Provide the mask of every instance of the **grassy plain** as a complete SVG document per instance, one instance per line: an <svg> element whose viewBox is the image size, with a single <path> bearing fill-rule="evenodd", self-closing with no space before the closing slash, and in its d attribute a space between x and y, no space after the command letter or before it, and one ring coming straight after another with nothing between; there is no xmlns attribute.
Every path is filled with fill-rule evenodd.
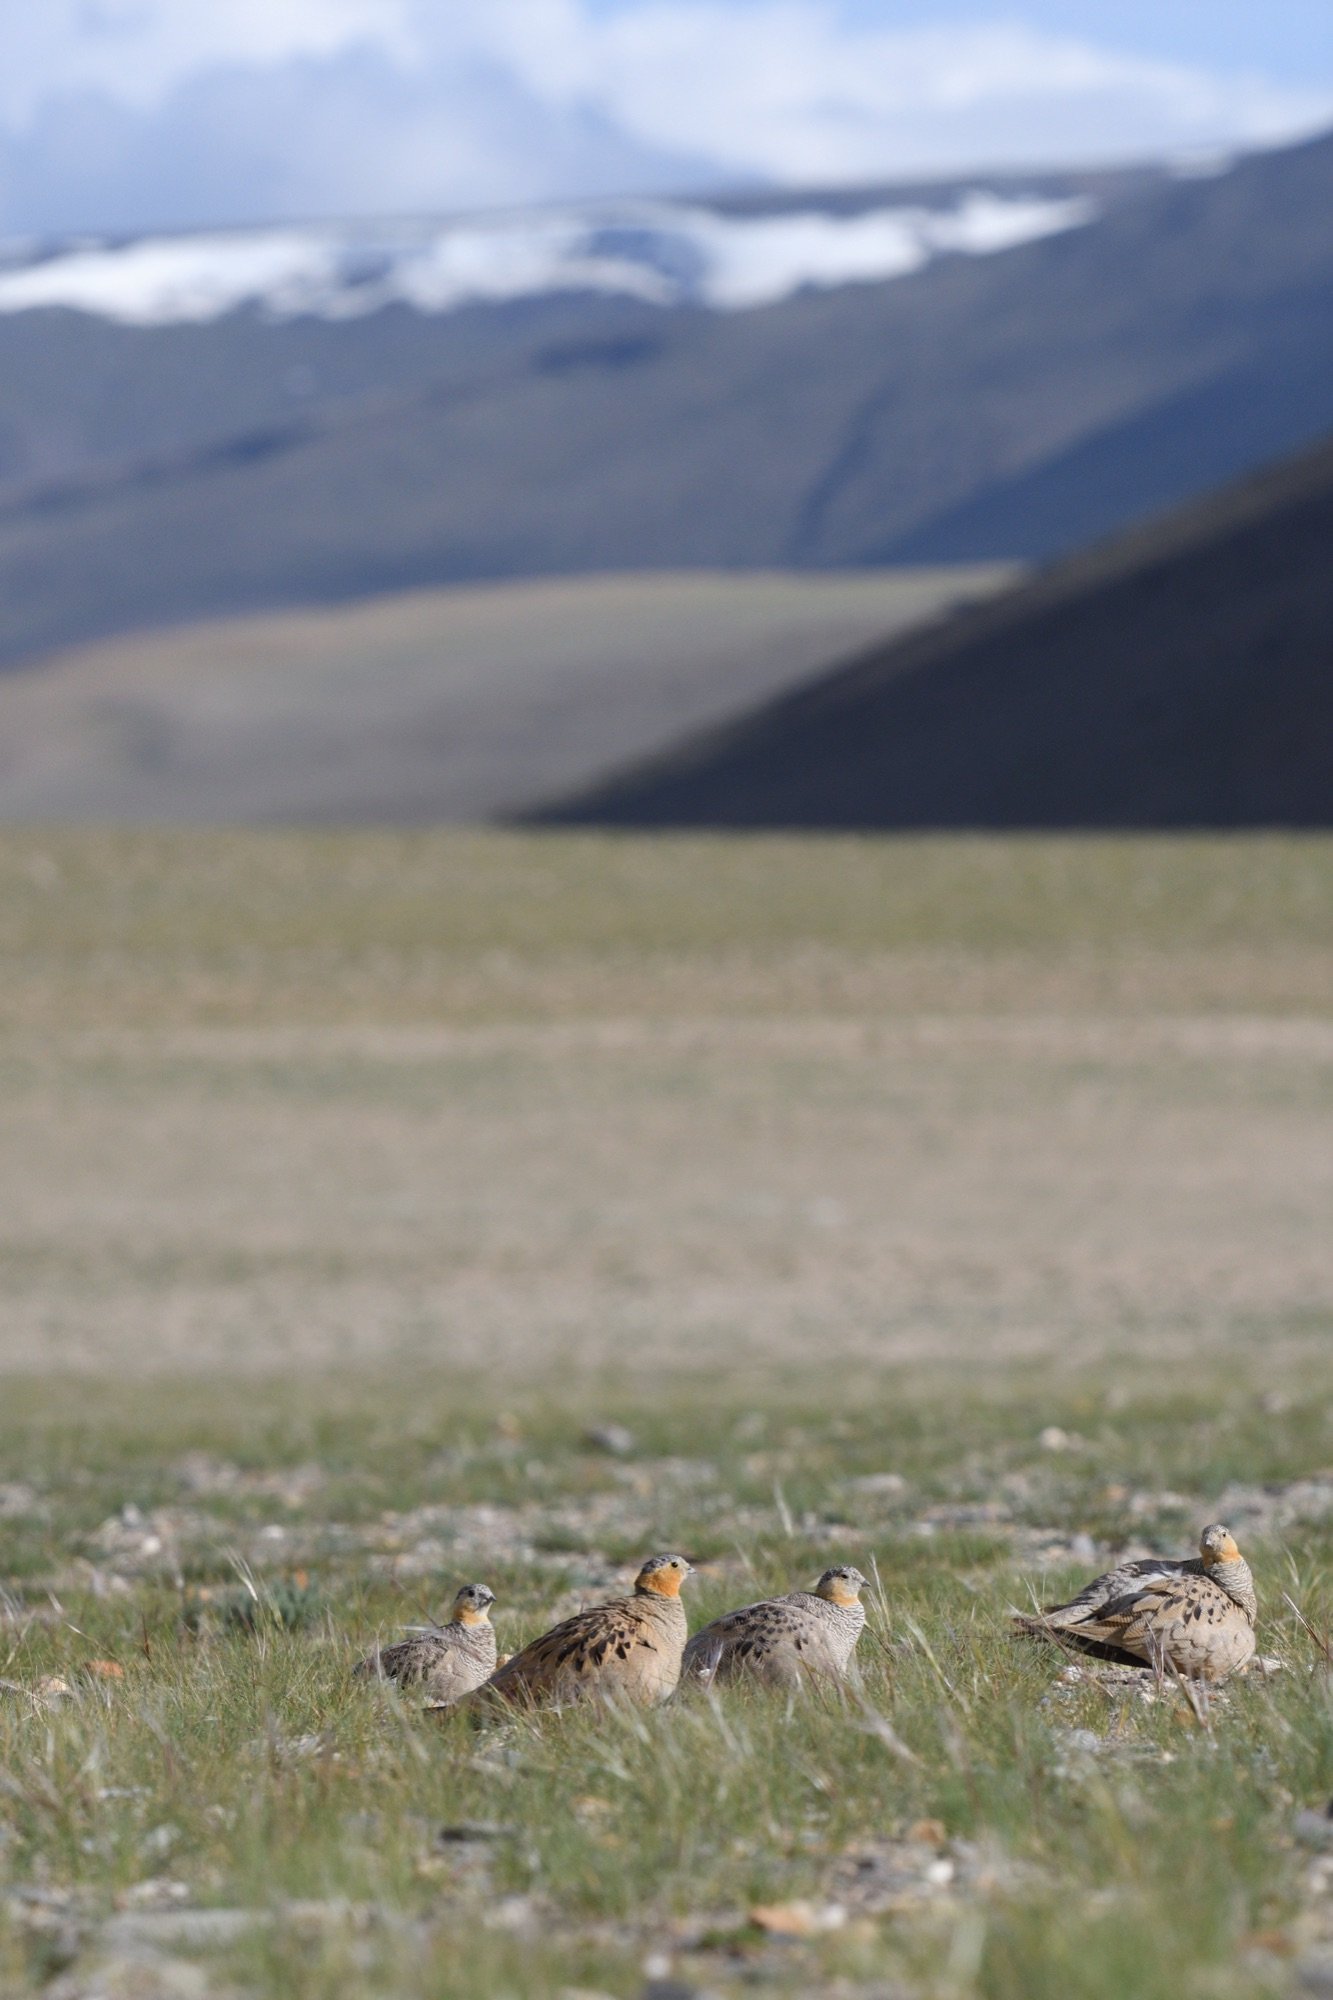
<svg viewBox="0 0 1333 2000"><path fill-rule="evenodd" d="M0 842L0 1369L0 1676L0 1991L53 1995L600 1993L777 1991L865 1996L1244 1996L1316 1991L1333 1959L1333 1871L1296 1834L1333 1788L1333 1715L1326 1654L1333 1528L1329 1344L1333 1290L1333 846L1326 842L652 841L450 835L32 835ZM684 1700L652 1718L576 1715L489 1729L434 1723L346 1674L356 1653L477 1575L495 1586L507 1646L665 1545L696 1558L698 1617L846 1558L879 1572L859 1687L848 1698ZM1264 1649L1285 1664L1194 1709L1174 1690L1063 1678L1058 1657L1008 1641L1003 1613L1128 1542L1176 1547L1218 1516L1237 1531L1259 1570ZM634 1435L622 1456L586 1436L609 1422Z"/></svg>

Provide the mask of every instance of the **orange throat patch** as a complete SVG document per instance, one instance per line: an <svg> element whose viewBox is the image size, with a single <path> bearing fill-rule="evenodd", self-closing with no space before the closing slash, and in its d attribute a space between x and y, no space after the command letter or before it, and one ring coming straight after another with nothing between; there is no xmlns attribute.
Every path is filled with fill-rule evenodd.
<svg viewBox="0 0 1333 2000"><path fill-rule="evenodd" d="M640 1575L636 1582L636 1590L641 1594L649 1594L672 1598L680 1597L682 1578L679 1571L672 1569L663 1569Z"/></svg>

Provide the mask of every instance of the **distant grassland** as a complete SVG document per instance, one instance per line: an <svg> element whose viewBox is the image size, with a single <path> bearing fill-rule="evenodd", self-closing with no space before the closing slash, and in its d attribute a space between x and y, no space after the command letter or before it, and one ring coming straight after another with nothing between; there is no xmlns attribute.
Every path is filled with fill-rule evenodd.
<svg viewBox="0 0 1333 2000"><path fill-rule="evenodd" d="M33 833L0 841L0 1040L6 1115L0 1128L3 1360L8 1369L384 1367L522 1372L932 1364L1192 1353L1243 1339L1295 1357L1326 1338L1333 1285L1333 844L1319 840L1121 841L666 839L462 834Z"/></svg>
<svg viewBox="0 0 1333 2000"><path fill-rule="evenodd" d="M466 833L139 833L35 831L0 836L0 1020L11 1026L354 1022L363 1025L519 1019L686 1017L709 1013L879 1015L937 1011L1333 1014L1333 843L1317 837L1191 839L624 837Z"/></svg>

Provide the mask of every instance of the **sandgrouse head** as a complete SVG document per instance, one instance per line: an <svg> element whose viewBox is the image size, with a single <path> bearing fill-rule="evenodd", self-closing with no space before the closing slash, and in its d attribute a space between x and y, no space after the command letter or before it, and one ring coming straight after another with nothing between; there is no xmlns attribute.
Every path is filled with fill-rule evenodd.
<svg viewBox="0 0 1333 2000"><path fill-rule="evenodd" d="M867 1586L867 1579L857 1568L843 1565L829 1568L821 1576L815 1588L815 1594L836 1605L850 1606L858 1603L860 1591Z"/></svg>
<svg viewBox="0 0 1333 2000"><path fill-rule="evenodd" d="M684 1557L674 1554L660 1554L648 1558L641 1567L635 1581L636 1594L666 1597L678 1597L683 1581L691 1572L691 1565Z"/></svg>
<svg viewBox="0 0 1333 2000"><path fill-rule="evenodd" d="M453 1621L467 1625L489 1623L489 1610L495 1599L495 1593L483 1584L471 1583L461 1587L455 1597L453 1607Z"/></svg>

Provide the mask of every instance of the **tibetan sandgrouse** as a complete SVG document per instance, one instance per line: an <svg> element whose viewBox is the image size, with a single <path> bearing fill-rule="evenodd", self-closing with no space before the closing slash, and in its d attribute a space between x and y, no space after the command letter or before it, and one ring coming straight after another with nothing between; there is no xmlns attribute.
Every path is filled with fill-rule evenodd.
<svg viewBox="0 0 1333 2000"><path fill-rule="evenodd" d="M1187 1678L1217 1681L1246 1666L1254 1652L1257 1604L1252 1575L1228 1529L1215 1524L1202 1531L1199 1558L1182 1561L1143 1559L1125 1564L1093 1580L1069 1602L1014 1620L1018 1631L1063 1642L1079 1650L1123 1663L1171 1666Z"/></svg>
<svg viewBox="0 0 1333 2000"><path fill-rule="evenodd" d="M865 1611L858 1597L867 1580L856 1568L841 1566L826 1569L812 1592L802 1590L739 1608L710 1623L691 1639L684 1654L684 1674L717 1683L750 1676L770 1685L790 1688L800 1685L809 1677L842 1678L865 1623Z"/></svg>
<svg viewBox="0 0 1333 2000"><path fill-rule="evenodd" d="M687 1625L679 1590L691 1567L681 1555L662 1554L644 1561L631 1594L585 1610L562 1622L518 1652L493 1674L480 1694L516 1704L559 1704L593 1696L647 1706L667 1700L679 1682Z"/></svg>
<svg viewBox="0 0 1333 2000"><path fill-rule="evenodd" d="M433 1706L448 1706L484 1683L495 1669L497 1656L496 1638L489 1614L495 1595L485 1584L466 1584L457 1592L448 1625L415 1634L404 1641L376 1651L358 1663L353 1672L360 1677L381 1677L394 1680L403 1688L420 1687Z"/></svg>

